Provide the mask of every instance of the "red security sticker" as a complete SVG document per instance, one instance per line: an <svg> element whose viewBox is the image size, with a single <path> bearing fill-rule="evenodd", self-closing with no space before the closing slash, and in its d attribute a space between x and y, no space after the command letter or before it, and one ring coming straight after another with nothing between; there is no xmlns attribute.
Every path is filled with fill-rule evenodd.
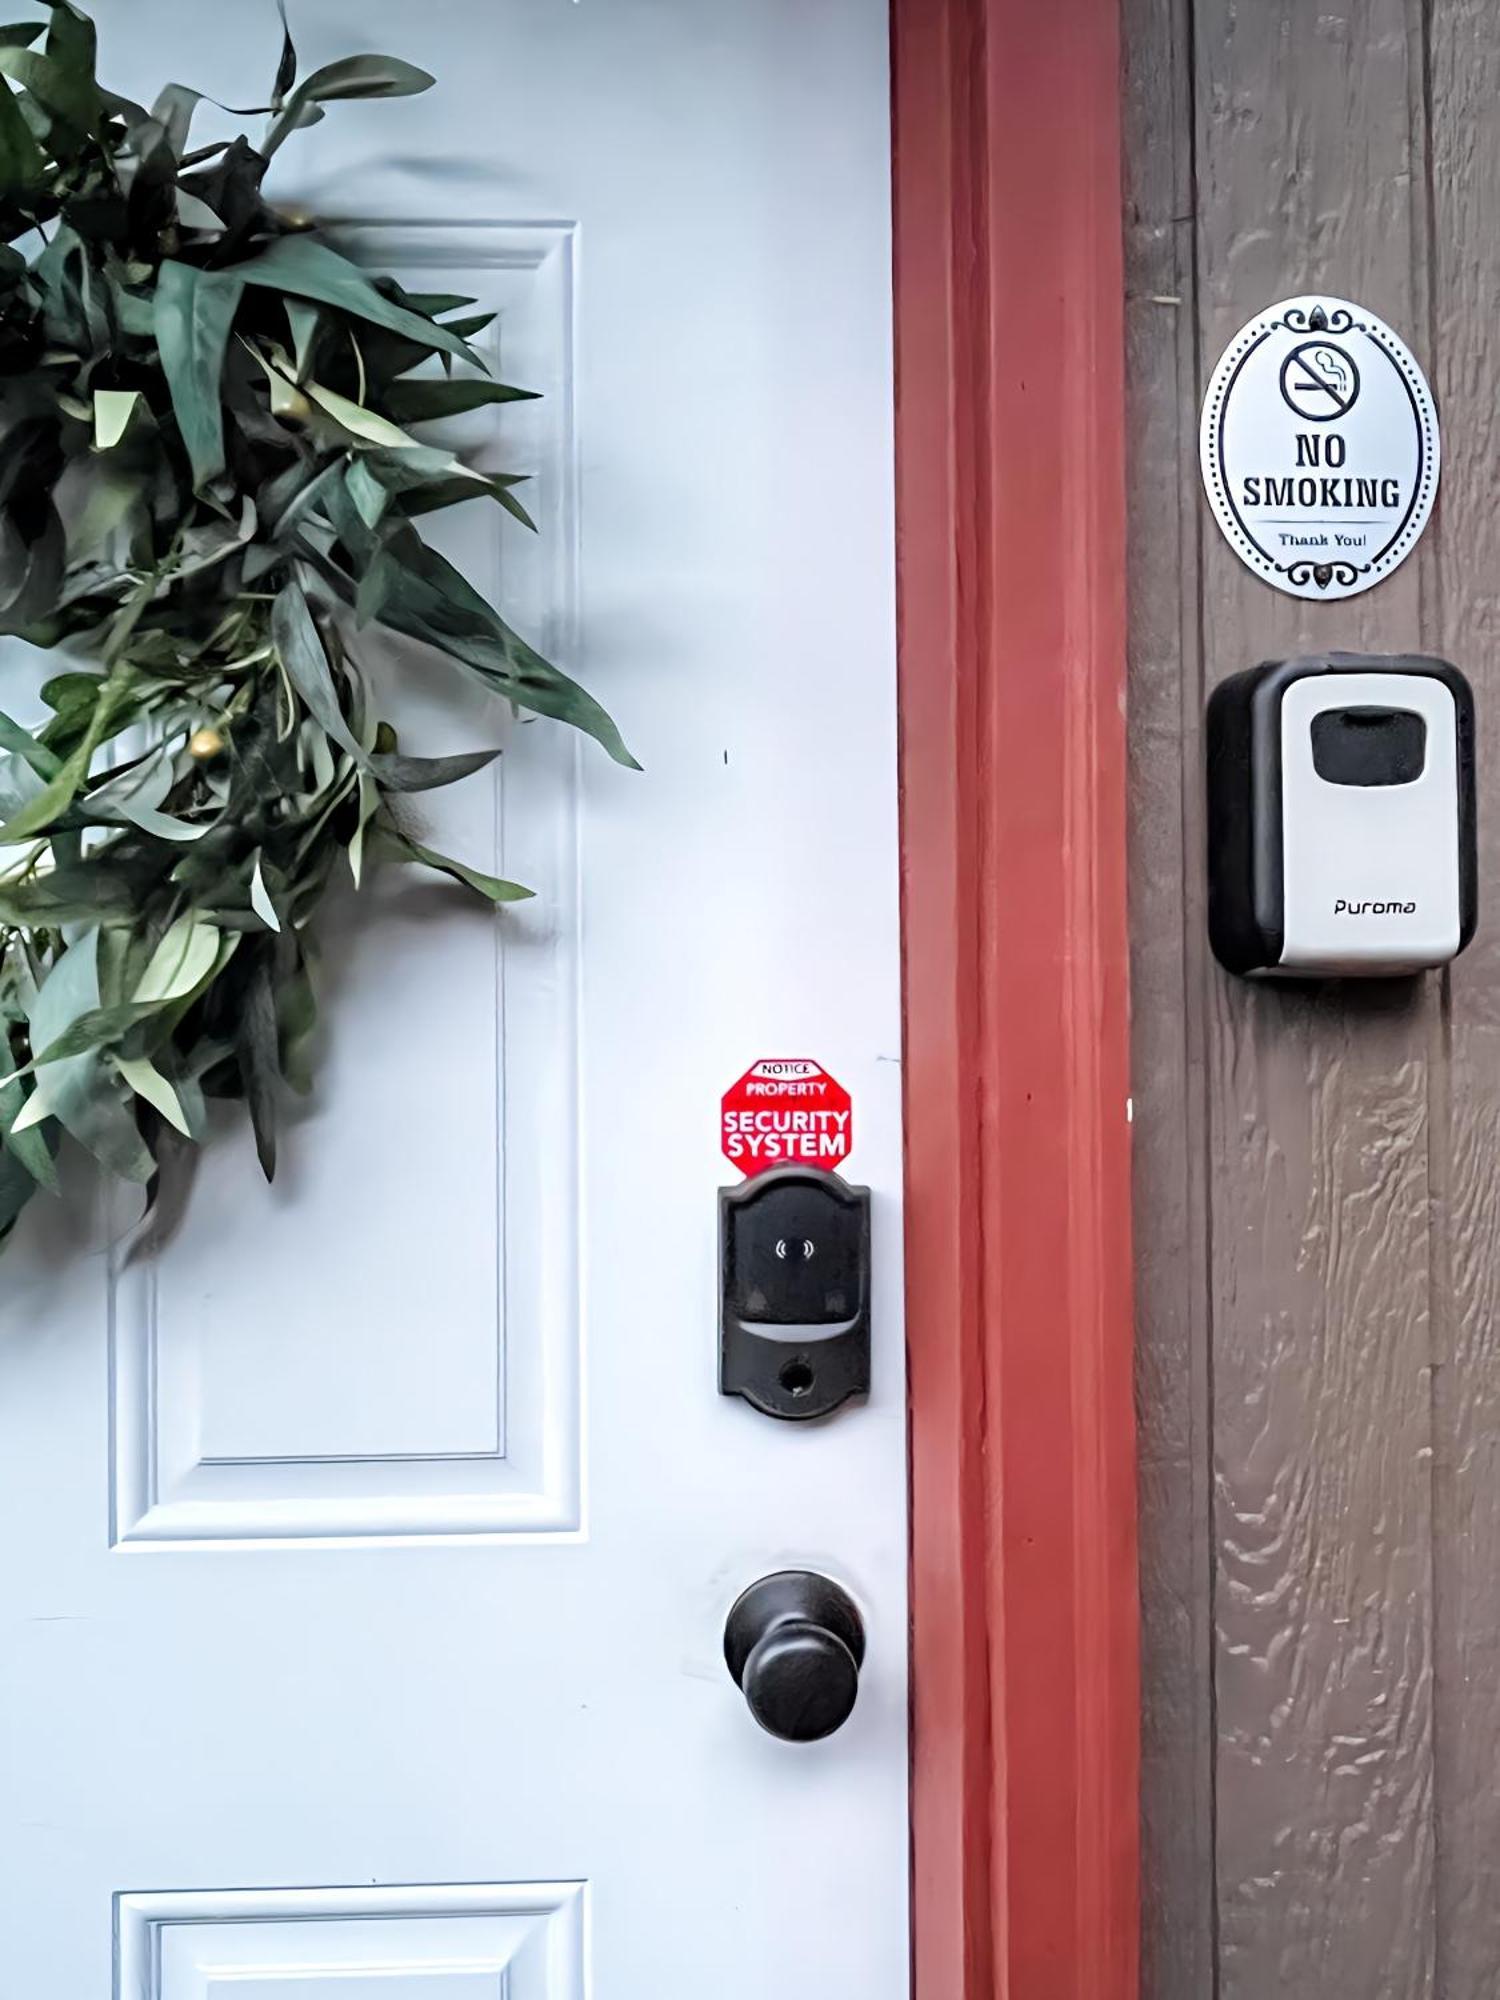
<svg viewBox="0 0 1500 2000"><path fill-rule="evenodd" d="M721 1107L722 1151L747 1177L786 1163L835 1169L852 1149L852 1105L849 1093L816 1062L808 1059L766 1059L755 1063L724 1094Z"/></svg>

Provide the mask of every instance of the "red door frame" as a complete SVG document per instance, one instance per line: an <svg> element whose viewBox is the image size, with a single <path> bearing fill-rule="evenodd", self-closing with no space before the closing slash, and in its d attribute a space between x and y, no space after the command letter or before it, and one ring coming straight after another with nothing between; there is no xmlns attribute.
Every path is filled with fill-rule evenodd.
<svg viewBox="0 0 1500 2000"><path fill-rule="evenodd" d="M1137 1984L1138 1716L1125 885L1123 308L1118 0L893 0L903 936L905 953L908 1315L911 1370L915 1989L918 2000L1132 2000Z"/></svg>

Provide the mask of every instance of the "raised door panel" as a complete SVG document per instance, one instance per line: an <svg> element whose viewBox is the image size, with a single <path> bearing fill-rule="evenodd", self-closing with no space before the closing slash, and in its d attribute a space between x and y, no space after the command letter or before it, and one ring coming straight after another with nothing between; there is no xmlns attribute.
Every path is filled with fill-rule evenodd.
<svg viewBox="0 0 1500 2000"><path fill-rule="evenodd" d="M405 746L426 754L525 730L524 753L453 789L413 800L414 820L436 844L536 890L536 900L495 917L436 885L387 868L356 899L348 886L330 924L322 984L337 1021L312 1105L288 1139L275 1192L261 1188L243 1128L204 1157L184 1216L168 1201L162 1226L137 1241L119 1211L112 1271L112 1523L116 1543L571 1532L579 1527L578 1426L576 745L511 720L409 644L399 651L368 633ZM461 290L500 310L481 345L496 375L537 391L539 400L478 413L441 431L486 469L525 472L536 538L482 500L446 519L432 536L530 630L565 648L572 637L578 531L572 407L574 232L567 224L347 224L350 251L420 290ZM262 1231L236 1226L251 1202L265 1206L277 1253L266 1258Z"/></svg>
<svg viewBox="0 0 1500 2000"><path fill-rule="evenodd" d="M583 2000L584 1887L580 1883L389 1888L127 1894L117 1899L115 2000Z"/></svg>

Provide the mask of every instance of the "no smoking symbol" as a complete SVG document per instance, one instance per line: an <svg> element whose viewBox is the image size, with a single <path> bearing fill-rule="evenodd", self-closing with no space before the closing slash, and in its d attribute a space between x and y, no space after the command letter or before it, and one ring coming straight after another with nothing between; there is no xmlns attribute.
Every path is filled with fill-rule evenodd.
<svg viewBox="0 0 1500 2000"><path fill-rule="evenodd" d="M1359 395L1360 377L1354 360L1345 348L1328 341L1306 341L1293 348L1284 361L1280 377L1281 394L1288 405L1301 418L1316 422L1328 422L1347 415Z"/></svg>

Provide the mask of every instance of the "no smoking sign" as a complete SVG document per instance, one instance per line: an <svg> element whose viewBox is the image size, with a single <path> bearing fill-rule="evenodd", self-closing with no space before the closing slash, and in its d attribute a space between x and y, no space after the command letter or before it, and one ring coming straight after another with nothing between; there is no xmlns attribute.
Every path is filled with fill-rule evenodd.
<svg viewBox="0 0 1500 2000"><path fill-rule="evenodd" d="M1211 508L1229 544L1246 565L1281 591L1307 598L1341 599L1373 587L1394 570L1414 548L1433 509L1440 469L1440 432L1430 388L1416 358L1389 325L1353 301L1310 295L1280 302L1257 315L1233 338L1215 370L1204 402L1200 439L1200 464Z"/></svg>
<svg viewBox="0 0 1500 2000"><path fill-rule="evenodd" d="M721 1145L726 1158L748 1176L782 1165L799 1164L835 1170L852 1148L852 1103L849 1093L816 1060L779 1058L756 1061L724 1094L721 1107Z"/></svg>

